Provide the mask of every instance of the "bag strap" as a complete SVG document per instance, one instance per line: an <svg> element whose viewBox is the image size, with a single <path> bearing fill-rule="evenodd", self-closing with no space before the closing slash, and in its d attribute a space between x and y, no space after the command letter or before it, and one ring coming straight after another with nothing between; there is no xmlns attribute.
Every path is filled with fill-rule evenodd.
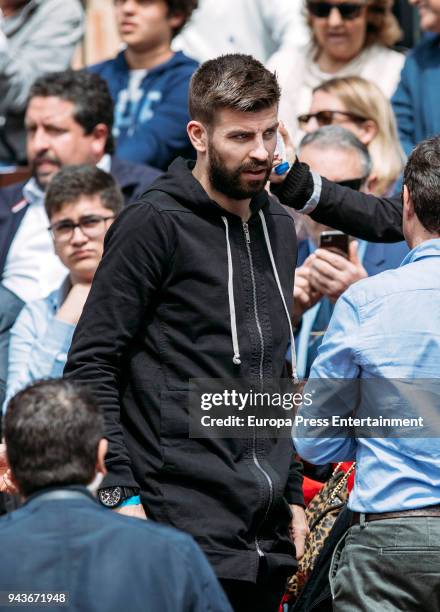
<svg viewBox="0 0 440 612"><path fill-rule="evenodd" d="M349 469L344 474L344 475L335 487L332 492L329 498L332 502L337 495L347 483L349 478L353 472L357 463L353 462ZM343 462L339 462L336 466L333 472L333 476L337 474L341 467Z"/></svg>

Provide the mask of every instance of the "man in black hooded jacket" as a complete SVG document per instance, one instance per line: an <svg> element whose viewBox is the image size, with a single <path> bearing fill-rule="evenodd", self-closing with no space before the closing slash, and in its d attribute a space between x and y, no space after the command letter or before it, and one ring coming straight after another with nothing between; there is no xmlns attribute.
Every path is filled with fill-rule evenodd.
<svg viewBox="0 0 440 612"><path fill-rule="evenodd" d="M75 334L65 374L91 386L104 408L109 446L107 462L108 475L99 496L103 504L133 516L147 516L191 533L202 547L236 610L276 611L283 593L286 576L294 570L295 562L290 530L299 557L307 531L304 515L301 474L289 439L198 439L189 437L188 397L189 379L250 379L260 383L285 377L285 356L292 333L290 317L297 246L292 218L264 189L272 168L278 124L277 114L280 92L276 77L250 56L228 55L205 63L195 74L191 83L189 136L198 156L196 164L179 159L137 202L122 213L107 235L104 255Z"/></svg>

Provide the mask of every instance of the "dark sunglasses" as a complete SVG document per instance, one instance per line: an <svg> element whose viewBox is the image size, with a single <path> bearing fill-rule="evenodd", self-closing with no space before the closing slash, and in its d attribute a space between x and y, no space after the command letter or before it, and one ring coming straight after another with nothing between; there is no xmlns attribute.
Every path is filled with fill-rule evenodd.
<svg viewBox="0 0 440 612"><path fill-rule="evenodd" d="M365 181L366 181L367 177L360 177L362 178L357 178L346 180L341 181L337 181L337 184L344 187L347 187L354 190L359 191Z"/></svg>
<svg viewBox="0 0 440 612"><path fill-rule="evenodd" d="M335 4L323 1L324 2L307 2L307 8L311 14L319 18L327 18L333 8L337 8L343 20L350 20L359 17L365 4L345 2Z"/></svg>
<svg viewBox="0 0 440 612"><path fill-rule="evenodd" d="M320 127L330 125L333 123L335 115L341 115L355 122L363 122L367 120L366 118L349 112L332 110L323 110L316 113L304 114L300 115L297 117L299 124L307 125L312 118L315 118L317 122Z"/></svg>

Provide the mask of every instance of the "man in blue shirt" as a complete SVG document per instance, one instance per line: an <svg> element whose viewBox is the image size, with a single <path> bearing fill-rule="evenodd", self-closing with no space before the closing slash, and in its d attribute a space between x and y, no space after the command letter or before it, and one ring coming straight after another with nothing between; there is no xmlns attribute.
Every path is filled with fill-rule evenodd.
<svg viewBox="0 0 440 612"><path fill-rule="evenodd" d="M61 377L75 328L90 290L93 278L102 256L106 231L123 207L123 196L111 175L93 165L65 166L53 178L46 194L45 207L52 236L55 253L65 267L65 277L61 285L44 298L32 301L25 305L12 328L9 347L5 409L9 399L24 387L38 379Z"/></svg>
<svg viewBox="0 0 440 612"><path fill-rule="evenodd" d="M119 33L127 47L113 59L91 66L89 70L98 74L107 81L115 106L114 135L117 141L117 155L125 160L149 164L164 171L177 156L194 157L195 153L187 136L186 127L189 120L188 105L188 93L190 79L198 64L181 52L174 53L171 48L171 40L183 27L197 5L197 0L156 0L152 3L139 0L115 0L115 15Z"/></svg>
<svg viewBox="0 0 440 612"><path fill-rule="evenodd" d="M354 520L341 555L342 543L335 552L330 576L335 610L341 612L356 610L440 610L439 584L440 566L440 452L437 438L418 439L416 427L412 437L353 437L349 428L339 429L337 435L321 437L309 420L296 428L295 437L296 450L307 461L320 464L332 461L357 460L356 482L348 505L354 513ZM357 416L365 403L364 390L372 381L384 386L392 379L437 379L440 375L440 207L438 196L440 185L440 136L419 144L410 157L404 173L403 208L403 232L411 250L400 267L361 281L350 287L337 303L328 329L311 372L309 385L325 385L325 379L363 379L357 401L347 405L333 392L318 395L310 408L302 407L299 415L305 418L325 418ZM401 417L401 402L391 403L384 398L375 408L390 417ZM333 380L336 393L341 387ZM438 399L433 414L438 412Z"/></svg>

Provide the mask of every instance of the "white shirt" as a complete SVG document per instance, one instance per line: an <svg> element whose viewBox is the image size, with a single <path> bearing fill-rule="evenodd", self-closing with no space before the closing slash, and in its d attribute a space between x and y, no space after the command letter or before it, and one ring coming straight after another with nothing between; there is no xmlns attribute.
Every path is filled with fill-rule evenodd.
<svg viewBox="0 0 440 612"><path fill-rule="evenodd" d="M282 46L302 45L309 41L309 33L302 14L302 0L221 0L199 0L199 8L194 11L190 21L179 35L173 40L173 49L182 50L189 56L201 62L228 53L243 53L252 55L263 63Z"/></svg>
<svg viewBox="0 0 440 612"><path fill-rule="evenodd" d="M48 229L49 223L44 206L44 193L39 187L35 179L31 178L26 184L23 190L24 199L28 202L27 210L9 249L5 266L2 284L25 302L42 298L46 296L60 285L68 272L57 256L54 251L52 238Z"/></svg>

